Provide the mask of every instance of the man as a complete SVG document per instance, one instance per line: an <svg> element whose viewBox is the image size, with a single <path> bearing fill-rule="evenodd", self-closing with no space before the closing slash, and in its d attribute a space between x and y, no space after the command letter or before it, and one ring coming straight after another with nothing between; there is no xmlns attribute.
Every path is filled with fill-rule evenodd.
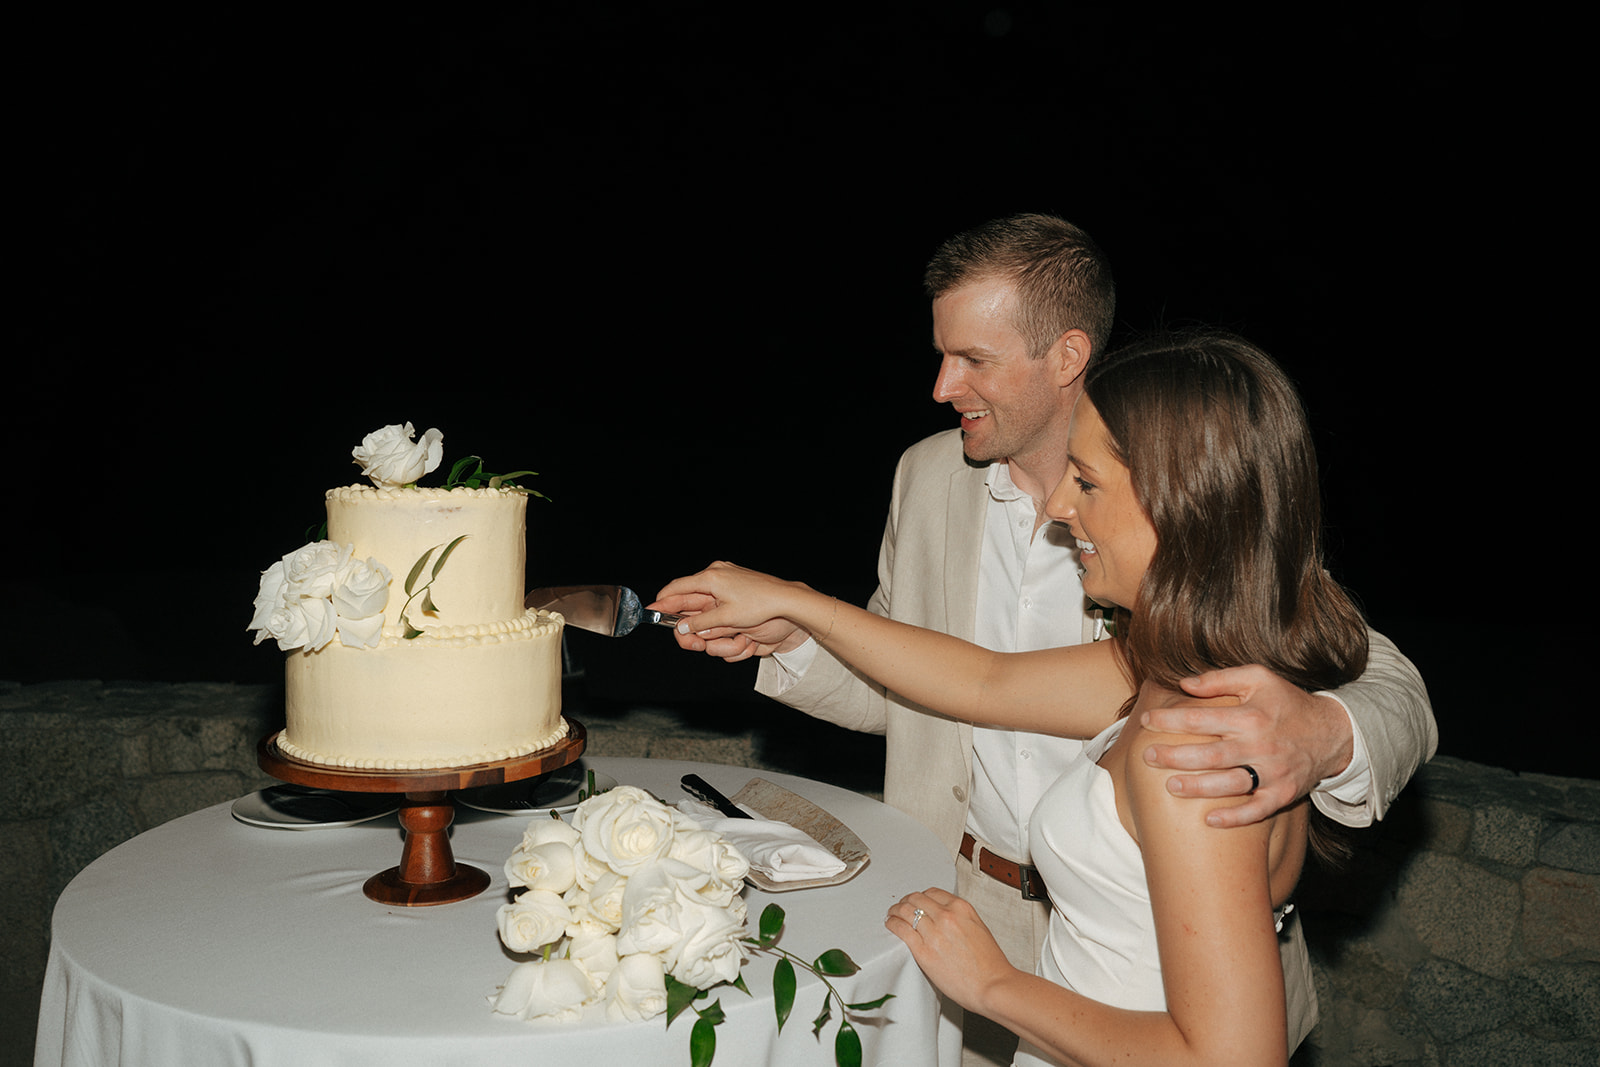
<svg viewBox="0 0 1600 1067"><path fill-rule="evenodd" d="M870 611L1005 651L1024 651L1094 640L1101 623L1081 590L1071 536L1044 516L1043 502L1066 471L1068 423L1089 359L1106 345L1114 313L1114 287L1105 257L1083 231L1051 215L1023 215L986 224L941 245L925 273L941 364L932 395L958 412L960 426L913 445L898 465ZM1081 741L962 724L937 716L860 678L800 630L779 621L746 636L682 642L728 659L762 654L757 690L809 714L851 729L887 734L885 801L926 823L957 856L957 893L972 902L1016 967L1035 970L1048 922L1049 904L1028 859L1028 822L1038 798L1082 748ZM1309 695L1258 666L1209 673L1185 686L1195 696L1237 695L1242 707L1173 709L1149 718L1155 730L1218 736L1211 745L1151 746L1146 760L1177 771L1168 788L1183 796L1255 795L1246 804L1212 813L1213 826L1255 822L1309 792L1323 811L1352 826L1377 819L1437 742L1423 681L1389 641L1374 633L1369 672L1337 695ZM1291 1038L1298 1042L1316 1021L1309 967L1298 925L1290 922L1283 943ZM986 1020L966 1020L964 1064L1009 1063L1017 1040Z"/></svg>

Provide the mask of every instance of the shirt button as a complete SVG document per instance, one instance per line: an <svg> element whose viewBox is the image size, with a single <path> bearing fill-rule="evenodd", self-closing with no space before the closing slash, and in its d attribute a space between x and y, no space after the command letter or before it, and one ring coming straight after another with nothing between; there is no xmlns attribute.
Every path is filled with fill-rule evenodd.
<svg viewBox="0 0 1600 1067"><path fill-rule="evenodd" d="M1031 751L1024 749L1019 753L1019 757L1024 760L1028 760L1031 759Z"/></svg>

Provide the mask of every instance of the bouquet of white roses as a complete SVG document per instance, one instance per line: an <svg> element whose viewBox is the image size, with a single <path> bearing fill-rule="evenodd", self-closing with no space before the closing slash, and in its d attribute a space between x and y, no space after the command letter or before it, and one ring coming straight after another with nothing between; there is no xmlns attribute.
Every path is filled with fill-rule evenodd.
<svg viewBox="0 0 1600 1067"><path fill-rule="evenodd" d="M576 808L570 825L557 818L534 818L504 868L516 895L497 912L500 939L510 950L536 957L515 967L491 1002L493 1011L526 1019L576 1020L588 1006L603 1004L607 1019L634 1022L666 1013L668 1022L717 984L730 983L748 993L740 973L747 947L780 955L773 983L778 1027L787 1019L796 993L795 960L829 985L815 1031L831 1018L831 999L852 1012L877 1008L890 998L845 1005L827 978L852 974L858 969L845 953L834 948L810 963L774 946L783 923L783 909L770 904L761 917L759 938L747 938L747 908L740 894L750 864L728 841L638 788L623 786L587 799ZM691 1039L691 1064L709 1065L715 1052L714 1027L724 1018L719 1005L700 1008ZM841 1064L860 1064L860 1041L847 1019L841 1019L835 1058Z"/></svg>
<svg viewBox="0 0 1600 1067"><path fill-rule="evenodd" d="M610 1019L644 1020L666 1011L666 975L688 986L703 987L738 978L747 913L739 893L749 865L734 848L639 788L623 786L591 798L577 807L571 824L548 818L533 820L505 866L509 883L523 890L498 912L499 937L512 952L539 953L542 957L516 967L493 1003L495 1011L524 1017L576 1018L587 1004L603 1001Z"/></svg>

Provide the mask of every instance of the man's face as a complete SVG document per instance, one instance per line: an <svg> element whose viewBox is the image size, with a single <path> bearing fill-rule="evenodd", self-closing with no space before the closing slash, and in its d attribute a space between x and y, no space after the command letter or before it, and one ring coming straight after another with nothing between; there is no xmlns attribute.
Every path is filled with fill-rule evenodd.
<svg viewBox="0 0 1600 1067"><path fill-rule="evenodd" d="M1027 456L1056 436L1063 436L1068 417L1058 379L1056 361L1050 358L1030 359L1024 339L1011 323L1015 298L1013 283L1002 279L976 280L933 300L934 345L942 360L932 395L936 401L950 404L959 414L966 456L979 463Z"/></svg>

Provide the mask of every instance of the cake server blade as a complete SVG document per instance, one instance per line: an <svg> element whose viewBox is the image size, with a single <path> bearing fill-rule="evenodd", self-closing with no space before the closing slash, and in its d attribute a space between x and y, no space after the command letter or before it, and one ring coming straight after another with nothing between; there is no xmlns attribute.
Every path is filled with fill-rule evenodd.
<svg viewBox="0 0 1600 1067"><path fill-rule="evenodd" d="M528 592L523 605L528 609L539 608L559 612L569 625L608 636L621 637L646 624L673 626L681 619L680 615L645 609L636 593L631 589L617 585L587 585L538 588Z"/></svg>

